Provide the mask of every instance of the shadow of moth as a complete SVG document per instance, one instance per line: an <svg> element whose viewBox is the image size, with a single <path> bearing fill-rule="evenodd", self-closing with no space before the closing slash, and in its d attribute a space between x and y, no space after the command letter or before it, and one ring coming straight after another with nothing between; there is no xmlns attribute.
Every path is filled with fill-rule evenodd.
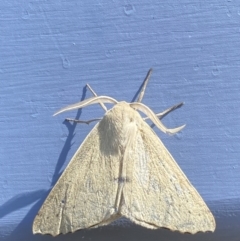
<svg viewBox="0 0 240 241"><path fill-rule="evenodd" d="M137 110L143 112L162 132L173 134L183 129L184 125L173 129L165 128L160 119L173 110L181 106L183 104L176 105L159 114L155 114L149 107L141 103L150 75L151 69L145 79L137 101L132 103L120 102L108 96L99 96L92 90L94 97L66 107L58 111L54 115L70 110L81 108L98 103L106 110L105 114L88 135L78 149L61 176L49 194L35 218L33 225L33 233L50 234L54 236L63 233L73 232L80 229L94 228L108 224L121 217L126 217L135 223L147 228L154 229L162 227L175 231L193 233L211 231L215 230L215 220L209 209L197 191L192 185L159 138L140 115ZM113 109L107 110L104 103L114 103ZM87 122L95 121L96 119Z"/></svg>

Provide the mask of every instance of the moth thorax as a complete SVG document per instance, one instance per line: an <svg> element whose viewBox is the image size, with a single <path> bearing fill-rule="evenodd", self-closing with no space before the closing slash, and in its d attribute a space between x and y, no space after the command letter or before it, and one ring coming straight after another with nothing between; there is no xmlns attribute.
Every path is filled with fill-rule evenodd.
<svg viewBox="0 0 240 241"><path fill-rule="evenodd" d="M134 136L136 129L136 113L139 114L135 110L130 107L126 102L121 102L118 104L109 111L106 114L100 122L98 129L99 133L99 137L104 141L105 148L109 149L109 154L116 154L123 151L132 139Z"/></svg>

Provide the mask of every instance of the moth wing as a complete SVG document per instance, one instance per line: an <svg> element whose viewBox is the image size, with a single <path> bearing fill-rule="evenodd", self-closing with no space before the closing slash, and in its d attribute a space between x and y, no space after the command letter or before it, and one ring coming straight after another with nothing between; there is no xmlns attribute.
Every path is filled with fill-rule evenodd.
<svg viewBox="0 0 240 241"><path fill-rule="evenodd" d="M75 154L59 179L49 194L34 220L33 227L33 233L50 234L54 236L63 233L73 232L80 229L95 227L108 224L119 217L114 208L118 184L117 180L119 169L119 159L113 152L106 156L104 145L108 146L108 141L104 139L104 143L100 141L104 137L104 133L99 127L100 121L93 129L85 139ZM115 150L107 150L110 152Z"/></svg>
<svg viewBox="0 0 240 241"><path fill-rule="evenodd" d="M154 229L162 227L182 232L195 233L201 231L214 231L215 227L215 221L213 216L209 209L199 194L189 181L161 141L148 125L143 121L137 132L136 137L130 148L126 173L127 173L126 182L123 189L123 204L120 213L134 222L145 227Z"/></svg>

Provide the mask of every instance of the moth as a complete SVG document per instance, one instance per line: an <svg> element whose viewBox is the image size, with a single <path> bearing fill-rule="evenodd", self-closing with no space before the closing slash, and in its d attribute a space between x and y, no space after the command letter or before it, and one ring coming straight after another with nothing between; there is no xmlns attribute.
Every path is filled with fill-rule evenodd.
<svg viewBox="0 0 240 241"><path fill-rule="evenodd" d="M105 114L88 135L75 153L68 165L46 199L35 218L33 224L33 233L50 234L54 236L82 229L96 228L108 224L121 217L125 217L137 224L150 229L165 228L175 231L191 233L214 231L216 226L213 215L197 191L191 184L172 156L152 129L145 121L148 118L163 132L173 134L182 130L185 125L170 130L164 126L160 119L175 109L181 107L181 103L170 108L161 113L156 114L147 106L141 103L152 70L150 69L144 81L137 101L132 103L120 102L108 96L99 96L89 87L95 96L57 111L54 115L70 110L81 108L98 103L106 110ZM107 110L104 103L114 103L113 109ZM138 111L144 112L147 118L142 118Z"/></svg>

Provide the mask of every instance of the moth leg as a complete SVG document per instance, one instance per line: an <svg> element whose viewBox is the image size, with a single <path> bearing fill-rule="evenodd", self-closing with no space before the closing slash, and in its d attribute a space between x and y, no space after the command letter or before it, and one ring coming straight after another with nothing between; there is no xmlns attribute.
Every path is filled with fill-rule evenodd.
<svg viewBox="0 0 240 241"><path fill-rule="evenodd" d="M81 123L90 124L92 122L101 120L101 118L92 119L87 121L78 120L76 119L66 118L65 120L70 122Z"/></svg>
<svg viewBox="0 0 240 241"><path fill-rule="evenodd" d="M97 97L97 95L93 89L91 88L89 84L86 84L86 85L92 93L93 95ZM105 111L106 113L107 111L107 109L105 105L101 102L99 103L101 106Z"/></svg>
<svg viewBox="0 0 240 241"><path fill-rule="evenodd" d="M151 75L152 71L153 71L152 68L150 69L149 70L146 76L142 85L142 86L139 96L137 100L137 102L141 102L143 98L145 91L147 85Z"/></svg>
<svg viewBox="0 0 240 241"><path fill-rule="evenodd" d="M166 115L175 110L181 107L183 107L181 106L185 103L182 102L180 103L175 105L160 113L156 114L156 115L160 120L166 116ZM149 119L149 117L145 117L145 118L142 119L145 120Z"/></svg>

